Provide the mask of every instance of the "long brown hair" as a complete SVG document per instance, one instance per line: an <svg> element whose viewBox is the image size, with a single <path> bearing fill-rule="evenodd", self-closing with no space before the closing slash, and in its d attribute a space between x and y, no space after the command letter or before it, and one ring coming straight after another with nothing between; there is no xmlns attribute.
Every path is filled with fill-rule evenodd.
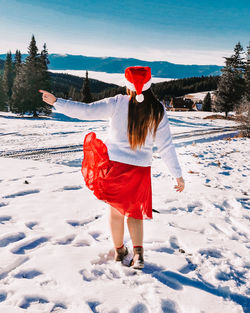
<svg viewBox="0 0 250 313"><path fill-rule="evenodd" d="M144 144L149 130L152 134L154 138L155 137L158 126L163 117L164 113L164 109L162 104L157 100L150 88L142 92L144 96L144 102L137 102L136 98L136 92L131 90L127 88L126 90L128 95L130 95L128 114L128 124L127 131L130 147L134 150L137 148L141 148Z"/></svg>

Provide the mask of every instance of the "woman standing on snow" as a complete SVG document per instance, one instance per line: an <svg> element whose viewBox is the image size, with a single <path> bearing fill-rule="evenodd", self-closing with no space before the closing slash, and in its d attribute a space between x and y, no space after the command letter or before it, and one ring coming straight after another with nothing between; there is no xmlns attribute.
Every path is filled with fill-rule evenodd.
<svg viewBox="0 0 250 313"><path fill-rule="evenodd" d="M127 225L133 245L134 254L130 265L136 268L144 268L143 247L143 219L152 219L152 200L151 177L152 150L154 141L159 150L158 151L170 172L176 179L177 183L175 190L181 192L184 188L184 182L170 131L167 114L163 105L156 99L151 90L151 69L147 67L135 66L126 68L125 77L127 95L118 95L88 104L59 98L46 91L40 90L43 94L43 101L54 106L57 112L76 118L88 120L95 119L111 119L109 134L104 143L98 139L93 131L85 135L83 149L84 155L81 171L87 186L97 198L104 201L110 205L110 214L109 219L111 232L115 250L115 261L121 261L129 252L123 242L124 234L124 217L127 216Z"/></svg>

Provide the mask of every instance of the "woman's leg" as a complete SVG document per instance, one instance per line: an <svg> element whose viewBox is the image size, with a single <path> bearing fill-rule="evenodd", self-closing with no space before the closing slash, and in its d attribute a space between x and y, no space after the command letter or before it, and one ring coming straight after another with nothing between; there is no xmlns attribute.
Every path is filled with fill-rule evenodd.
<svg viewBox="0 0 250 313"><path fill-rule="evenodd" d="M137 246L143 246L143 220L141 219L137 219L130 217L127 218L127 223L131 239L134 247Z"/></svg>
<svg viewBox="0 0 250 313"><path fill-rule="evenodd" d="M110 211L109 220L112 238L113 239L114 247L117 248L121 247L123 245L124 233L124 215L123 215L116 209L111 206L110 207Z"/></svg>
<svg viewBox="0 0 250 313"><path fill-rule="evenodd" d="M133 268L140 269L144 268L144 260L143 253L144 255L143 242L143 220L130 217L128 217L127 222L130 235L133 245L133 251L134 253L133 258L130 263L130 264Z"/></svg>

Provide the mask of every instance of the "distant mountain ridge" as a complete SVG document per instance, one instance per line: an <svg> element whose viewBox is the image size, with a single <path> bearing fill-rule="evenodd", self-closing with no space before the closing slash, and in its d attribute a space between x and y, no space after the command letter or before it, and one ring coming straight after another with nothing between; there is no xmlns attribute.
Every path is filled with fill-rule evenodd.
<svg viewBox="0 0 250 313"><path fill-rule="evenodd" d="M147 61L131 58L102 57L95 57L79 55L61 54L49 54L49 61L50 59L49 69L58 70L86 70L111 73L124 73L125 68L129 66L150 66L152 71L152 75L156 77L169 78L182 78L220 75L222 66L214 65L188 65L176 64L165 61ZM0 59L5 59L6 54L0 54ZM23 54L22 59L26 58L27 54Z"/></svg>

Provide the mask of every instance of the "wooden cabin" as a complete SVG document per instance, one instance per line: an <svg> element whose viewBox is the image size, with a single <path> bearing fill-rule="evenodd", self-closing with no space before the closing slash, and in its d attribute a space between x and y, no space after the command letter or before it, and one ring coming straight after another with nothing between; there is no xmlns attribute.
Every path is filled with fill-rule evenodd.
<svg viewBox="0 0 250 313"><path fill-rule="evenodd" d="M184 99L184 97L173 97L170 102L167 106L167 109L171 111L188 111L193 110L194 104L194 102L190 99Z"/></svg>

